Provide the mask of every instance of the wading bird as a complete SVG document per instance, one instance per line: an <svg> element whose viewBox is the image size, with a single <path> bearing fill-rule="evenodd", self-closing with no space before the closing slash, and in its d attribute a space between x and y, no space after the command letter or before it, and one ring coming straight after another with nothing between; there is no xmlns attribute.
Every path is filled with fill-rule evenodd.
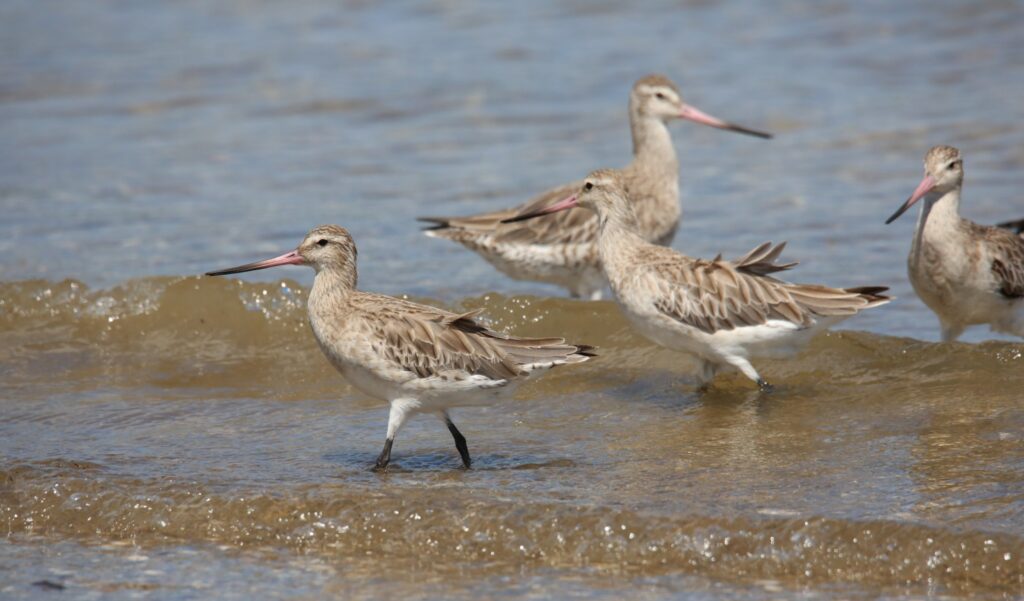
<svg viewBox="0 0 1024 601"><path fill-rule="evenodd" d="M597 248L597 221L589 212L572 212L524 223L510 223L508 219L520 214L533 213L569 195L580 187L579 181L548 190L515 208L465 217L425 217L419 219L435 224L424 230L428 236L453 240L477 253L502 272L515 279L552 283L566 288L574 298L600 299L604 285ZM650 75L636 82L629 97L629 114L633 143L633 161L621 171L621 180L634 204L637 220L637 233L647 241L663 245L671 244L681 216L678 181L679 165L667 125L671 120L684 119L718 128L770 139L770 134L735 125L711 116L684 102L676 86L664 76Z"/></svg>
<svg viewBox="0 0 1024 601"><path fill-rule="evenodd" d="M992 330L1024 337L1024 238L1004 227L979 225L960 216L959 209L964 170L962 156L957 148L940 145L930 149L924 158L925 175L910 197L885 223L891 223L916 203L923 199L908 259L908 273L915 292L939 318L942 341L955 341L968 325L989 324ZM1015 227L1014 221L1005 226Z"/></svg>
<svg viewBox="0 0 1024 601"><path fill-rule="evenodd" d="M775 264L785 245L764 243L737 261L693 259L667 247L652 244L637 234L637 218L618 170L601 170L591 173L576 194L532 214L524 214L512 219L523 220L580 206L595 212L599 226L598 246L602 267L622 311L642 335L662 346L694 355L701 362L697 380L704 389L722 367L737 369L764 390L772 389L751 364L752 358L787 356L805 344L814 334L865 309L885 304L891 299L882 295L886 287L837 288L784 282L773 275L794 267L797 263Z"/></svg>
<svg viewBox="0 0 1024 601"><path fill-rule="evenodd" d="M357 291L357 250L348 230L331 224L313 228L295 250L270 259L206 274L214 277L284 265L309 265L317 272L308 301L309 320L317 342L329 361L354 386L368 395L390 402L386 440L375 466L378 470L388 467L394 438L410 415L426 412L441 417L453 437L464 467L470 468L471 460L465 438L450 419L449 408L491 404L532 375L558 365L584 362L594 355L590 346L567 344L562 338L519 338L493 331L474 320L480 310L460 314L380 294Z"/></svg>

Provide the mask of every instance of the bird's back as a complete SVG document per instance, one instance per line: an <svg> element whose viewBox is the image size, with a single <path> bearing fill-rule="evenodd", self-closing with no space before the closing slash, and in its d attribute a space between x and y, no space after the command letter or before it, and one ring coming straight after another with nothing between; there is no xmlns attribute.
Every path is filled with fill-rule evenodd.
<svg viewBox="0 0 1024 601"><path fill-rule="evenodd" d="M713 260L693 259L667 248L646 244L638 244L631 255L620 257L612 285L617 294L629 297L630 304L646 303L663 316L707 334L766 324L771 321L787 322L799 328L809 327L820 318L850 316L864 309L889 302L889 298L883 295L886 287L836 288L818 285L794 284L777 279L774 275L792 268L797 263L776 263L786 244L763 243L739 260L731 261L717 257Z"/></svg>
<svg viewBox="0 0 1024 601"><path fill-rule="evenodd" d="M348 367L357 366L371 371L379 377L401 382L436 378L455 382L476 376L497 382L510 380L525 375L534 369L584 361L592 354L588 346L568 344L561 338L522 338L505 335L487 328L475 319L479 311L457 314L426 305L384 295L354 291L331 315L321 316L314 330L329 328L331 321L344 336L318 336L328 353L334 361Z"/></svg>

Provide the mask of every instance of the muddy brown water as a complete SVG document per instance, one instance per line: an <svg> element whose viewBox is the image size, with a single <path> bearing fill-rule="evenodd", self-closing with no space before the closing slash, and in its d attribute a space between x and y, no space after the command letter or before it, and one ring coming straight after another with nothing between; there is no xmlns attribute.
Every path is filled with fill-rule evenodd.
<svg viewBox="0 0 1024 601"><path fill-rule="evenodd" d="M340 587L369 596L431 591L440 596L515 583L525 596L546 596L585 588L595 597L682 589L743 598L806 590L840 598L884 594L1015 595L1021 587L1024 425L1019 392L1024 386L1021 346L1000 342L946 345L860 332L839 332L819 337L798 362L768 361L762 368L780 384L775 394L761 395L739 376L724 377L704 396L694 393L688 362L633 335L612 303L495 295L465 299L456 309L484 308L496 327L529 335L557 329L579 332L602 349L600 358L531 383L507 404L457 413L476 460L472 471L463 471L442 423L428 417L412 421L395 448L396 467L384 476L370 471L386 422L385 406L354 391L323 360L304 321L304 288L290 280L266 284L188 277L130 281L118 288L94 290L75 282L3 284L2 363L8 399L0 432L5 447L0 516L7 528L5 561L33 580L58 578L85 589L142 582L161 589L185 574L197 563L283 573L239 583L224 574L210 576L214 586L290 587L289 580L321 579L312 594ZM75 560L109 556L104 579L76 567ZM57 542L65 547L55 560L38 561ZM201 586L187 579L173 586Z"/></svg>
<svg viewBox="0 0 1024 601"><path fill-rule="evenodd" d="M984 223L1024 216L1019 175L1024 165L1024 10L1016 3L857 2L781 3L510 3L136 2L53 3L13 0L0 7L0 538L0 598L352 598L815 599L1020 598L1024 593L1024 343L975 328L958 344L938 344L935 319L914 297L903 271L913 218L881 224L918 182L923 152L933 143L955 143L967 156L964 213ZM630 82L651 70L677 78L687 99L708 112L778 133L770 143L680 123L671 126L680 157L684 220L673 246L692 254L738 256L765 239L790 240L786 258L801 260L793 279L845 285L889 284L899 299L818 338L795 359L757 364L778 390L763 396L737 375L722 376L706 395L695 394L690 361L633 335L612 302L576 302L543 285L509 281L455 245L421 237L414 216L477 211L509 205L545 187L627 159L625 100ZM322 358L304 319L311 274L297 267L221 280L193 275L284 252L315 224L347 225L359 243L362 286L460 310L483 308L493 327L521 335L562 335L600 347L600 358L529 383L507 404L456 412L474 457L474 470L463 471L444 425L426 416L411 421L394 446L395 468L382 476L369 469L383 441L387 407L353 390Z"/></svg>

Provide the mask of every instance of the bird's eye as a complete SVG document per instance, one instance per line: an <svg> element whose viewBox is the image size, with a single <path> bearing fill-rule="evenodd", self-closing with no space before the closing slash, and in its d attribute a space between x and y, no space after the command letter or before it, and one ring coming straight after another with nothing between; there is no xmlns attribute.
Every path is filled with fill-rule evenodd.
<svg viewBox="0 0 1024 601"><path fill-rule="evenodd" d="M949 170L954 170L956 165L956 162L953 162L949 164L947 168Z"/></svg>
<svg viewBox="0 0 1024 601"><path fill-rule="evenodd" d="M666 99L666 95L660 92L659 92L655 94L656 98L664 100Z"/></svg>
<svg viewBox="0 0 1024 601"><path fill-rule="evenodd" d="M593 189L593 187L594 187L592 182L586 182L584 186L584 190L587 191L589 191Z"/></svg>
<svg viewBox="0 0 1024 601"><path fill-rule="evenodd" d="M329 241L326 239L319 239L316 244L321 247L325 247L328 243Z"/></svg>

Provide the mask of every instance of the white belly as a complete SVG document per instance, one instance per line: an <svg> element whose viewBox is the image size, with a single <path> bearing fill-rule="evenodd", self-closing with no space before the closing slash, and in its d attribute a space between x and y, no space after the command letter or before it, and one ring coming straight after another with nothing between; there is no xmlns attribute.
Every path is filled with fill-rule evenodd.
<svg viewBox="0 0 1024 601"><path fill-rule="evenodd" d="M628 319L643 336L660 345L673 350L686 352L715 361L726 355L738 355L746 358L790 356L809 342L816 332L837 323L841 318L818 321L810 327L801 327L784 320L772 320L758 326L746 326L709 333L679 322L665 315L651 311L639 312L620 305Z"/></svg>

